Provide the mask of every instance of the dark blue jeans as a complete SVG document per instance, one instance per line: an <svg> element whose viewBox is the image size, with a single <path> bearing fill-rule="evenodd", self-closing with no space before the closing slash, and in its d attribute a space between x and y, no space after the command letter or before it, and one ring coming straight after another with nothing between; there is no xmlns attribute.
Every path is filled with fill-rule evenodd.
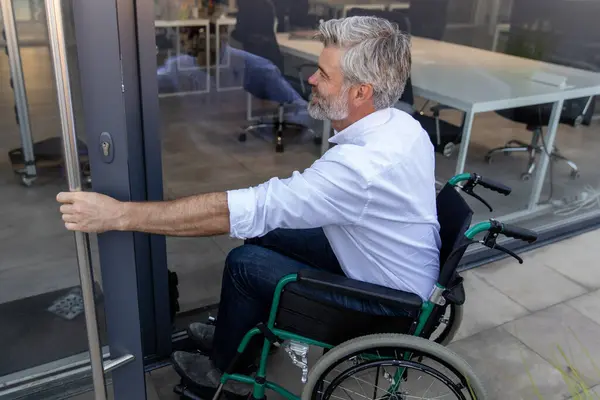
<svg viewBox="0 0 600 400"><path fill-rule="evenodd" d="M271 304L277 283L282 277L310 268L324 270L334 274L344 275L339 263L322 229L290 230L278 229L260 238L247 240L244 245L232 250L227 257L223 276L220 302L214 341L212 359L220 370L225 370L234 358L239 344L246 333L260 322L267 322ZM330 292L315 291L314 296L351 309L362 311L377 315L402 315L403 311L398 312L374 302L344 296ZM248 350L248 359L239 363L246 366L256 355L258 341Z"/></svg>

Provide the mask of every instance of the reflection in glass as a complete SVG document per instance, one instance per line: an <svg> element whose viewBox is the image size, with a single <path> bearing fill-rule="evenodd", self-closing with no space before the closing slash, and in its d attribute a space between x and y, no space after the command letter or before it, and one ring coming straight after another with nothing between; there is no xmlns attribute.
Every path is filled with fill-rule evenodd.
<svg viewBox="0 0 600 400"><path fill-rule="evenodd" d="M164 185L167 198L255 185L275 176L286 177L293 171L306 168L320 155L321 123L314 123L305 112L311 88L305 80L317 69L313 62L308 69L301 60L288 60L278 47L275 33L285 25L276 22L274 5L266 0L239 0L235 3L206 1L194 3L190 8L188 3L162 3L157 6L156 28L157 70L162 126ZM240 243L225 236L213 238L167 238L169 268L178 275L179 309L181 316L218 302L221 276L227 253ZM310 27L316 26L316 19Z"/></svg>
<svg viewBox="0 0 600 400"><path fill-rule="evenodd" d="M312 91L307 78L315 71L320 49L311 38L320 20L360 15L383 16L412 34L412 76L405 93L396 106L418 118L436 148L436 173L440 184L459 171L475 172L512 186L512 196L486 194L486 199L494 205L494 217L508 216L531 228L549 225L578 213L599 211L592 199L598 199L598 140L594 101L587 93L565 103L555 136L549 134L550 105L572 86L587 92L600 85L600 59L592 55L600 39L594 23L580 24L599 10L597 1L568 2L564 1L493 0L258 0L174 2L162 1L156 8L157 75L161 110L165 198L250 186L275 176L283 177L307 167L327 149L328 125L310 119L305 110ZM168 239L169 269L178 273L181 311L188 313L217 301L224 258L239 243L225 237L194 239ZM538 82L540 72L566 77L566 90ZM546 179L539 174L550 138L560 150L548 165ZM541 117L542 122L509 117L526 109ZM489 211L478 202L471 203L478 219L488 219ZM544 37L546 41L532 46L531 37ZM551 101L534 100L550 94ZM508 144L512 149L493 151ZM564 17L572 11L576 17Z"/></svg>

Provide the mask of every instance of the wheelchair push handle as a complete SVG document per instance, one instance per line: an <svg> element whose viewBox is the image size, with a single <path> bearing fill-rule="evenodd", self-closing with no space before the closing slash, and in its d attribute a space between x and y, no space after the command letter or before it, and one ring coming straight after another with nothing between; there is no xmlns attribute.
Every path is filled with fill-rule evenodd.
<svg viewBox="0 0 600 400"><path fill-rule="evenodd" d="M508 195L511 193L512 189L509 187L501 183L495 181L491 179L483 177L479 177L479 179L478 183L483 187L488 189L499 193L504 195Z"/></svg>
<svg viewBox="0 0 600 400"><path fill-rule="evenodd" d="M537 233L528 229L503 223L494 219L490 219L489 221L478 223L468 229L465 235L467 239L472 240L480 233L487 232L486 239L491 238L497 238L500 234L531 243L536 241L538 237Z"/></svg>
<svg viewBox="0 0 600 400"><path fill-rule="evenodd" d="M501 251L518 260L522 265L523 261L520 257L510 250L500 245L496 242L499 235L503 235L509 237L525 241L529 243L535 242L538 237L537 233L533 231L513 225L505 224L491 218L488 222L480 222L469 229L465 234L466 238L470 240L474 244L473 239L478 233L487 232L484 238L479 242L488 248Z"/></svg>
<svg viewBox="0 0 600 400"><path fill-rule="evenodd" d="M492 212L493 210L490 204L480 196L474 192L474 188L479 185L485 188L499 193L505 195L509 195L513 189L507 186L488 178L485 178L475 173L464 173L455 176L449 180L448 184L456 187L457 186L464 192L481 202ZM461 186L457 185L462 182L466 182Z"/></svg>
<svg viewBox="0 0 600 400"><path fill-rule="evenodd" d="M538 237L537 233L533 231L520 227L512 225L506 224L502 224L502 231L501 233L508 237L509 237L525 241L529 243L532 243L536 241Z"/></svg>
<svg viewBox="0 0 600 400"><path fill-rule="evenodd" d="M453 186L458 186L458 184L462 182L466 182L462 187L463 190L472 190L475 186L480 185L485 188L499 193L504 195L508 195L512 192L511 188L503 184L489 178L484 177L475 173L464 173L455 176L450 179L448 183Z"/></svg>

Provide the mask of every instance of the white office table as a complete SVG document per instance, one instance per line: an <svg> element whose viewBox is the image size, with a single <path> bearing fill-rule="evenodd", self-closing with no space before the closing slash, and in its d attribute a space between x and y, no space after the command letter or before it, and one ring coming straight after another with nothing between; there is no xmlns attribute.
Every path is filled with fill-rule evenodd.
<svg viewBox="0 0 600 400"><path fill-rule="evenodd" d="M215 33L216 37L215 44L216 42L216 58L215 62L216 74L216 87L218 92L242 89L242 86L221 87L221 68L225 68L229 67L230 60L228 55L226 59L225 65L221 65L221 45L220 32L222 26L227 26L230 35L231 27L236 25L237 19L224 14L215 20L216 29Z"/></svg>
<svg viewBox="0 0 600 400"><path fill-rule="evenodd" d="M216 57L215 61L216 77L216 85L217 91L236 90L241 89L241 86L229 87L225 88L221 87L221 68L228 67L228 58L226 65L221 65L221 44L220 35L221 27L225 26L230 27L236 25L236 19L223 14L217 17L191 19L169 20L155 20L155 28L175 28L177 37L176 50L176 54L181 54L179 36L179 29L183 27L204 27L205 38L206 42L206 63L205 68L207 72L206 77L206 90L169 93L164 93L158 96L163 97L207 93L210 91L210 75L208 72L211 68L210 63L211 43L210 24L214 23L216 27L215 38L216 47L215 51ZM187 70L179 65L178 65L180 70Z"/></svg>
<svg viewBox="0 0 600 400"><path fill-rule="evenodd" d="M205 18L201 18L197 19L169 20L155 20L155 28L175 28L177 41L176 42L176 54L177 56L181 54L179 32L181 27L204 27L205 38L206 42L206 66L205 64L206 72L206 89L202 90L181 92L165 93L159 94L159 97L165 97L178 96L192 94L200 94L210 92L210 75L208 72L210 68L210 20ZM178 69L184 71L190 69L181 66L178 59Z"/></svg>
<svg viewBox="0 0 600 400"><path fill-rule="evenodd" d="M459 151L456 174L464 171L474 114L536 104L555 103L547 131L546 144L551 150L554 142L564 100L592 96L600 94L600 74L596 73L454 44L416 37L412 37L412 69L411 78L415 95L462 110L466 113L462 139ZM282 51L316 63L322 47L321 42L305 39L290 39L289 34L281 33L276 36ZM542 153L540 166L536 173L529 205L530 210L535 209L539 200L549 160L548 154ZM540 71L567 77L567 87L563 89L559 87L531 80L532 73ZM331 130L330 125L325 125L323 135L324 151L328 148L327 142Z"/></svg>

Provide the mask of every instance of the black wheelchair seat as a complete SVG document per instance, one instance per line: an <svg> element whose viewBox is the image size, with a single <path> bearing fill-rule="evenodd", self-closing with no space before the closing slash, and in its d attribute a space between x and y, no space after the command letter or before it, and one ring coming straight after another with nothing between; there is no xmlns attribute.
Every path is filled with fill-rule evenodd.
<svg viewBox="0 0 600 400"><path fill-rule="evenodd" d="M410 333L421 310L422 300L418 295L351 279L326 272L309 270L298 273L298 281L291 284L283 291L275 323L275 327L325 343L336 345L359 336L376 333ZM390 309L397 310L399 315L379 315L353 310L319 297L315 289L347 296L363 301L386 305Z"/></svg>
<svg viewBox="0 0 600 400"><path fill-rule="evenodd" d="M392 307L405 307L419 309L422 304L422 299L416 294L393 289L375 284L359 281L342 276L328 273L324 271L305 270L298 273L298 282L317 288L330 289L341 294L348 295L366 300L373 300Z"/></svg>

